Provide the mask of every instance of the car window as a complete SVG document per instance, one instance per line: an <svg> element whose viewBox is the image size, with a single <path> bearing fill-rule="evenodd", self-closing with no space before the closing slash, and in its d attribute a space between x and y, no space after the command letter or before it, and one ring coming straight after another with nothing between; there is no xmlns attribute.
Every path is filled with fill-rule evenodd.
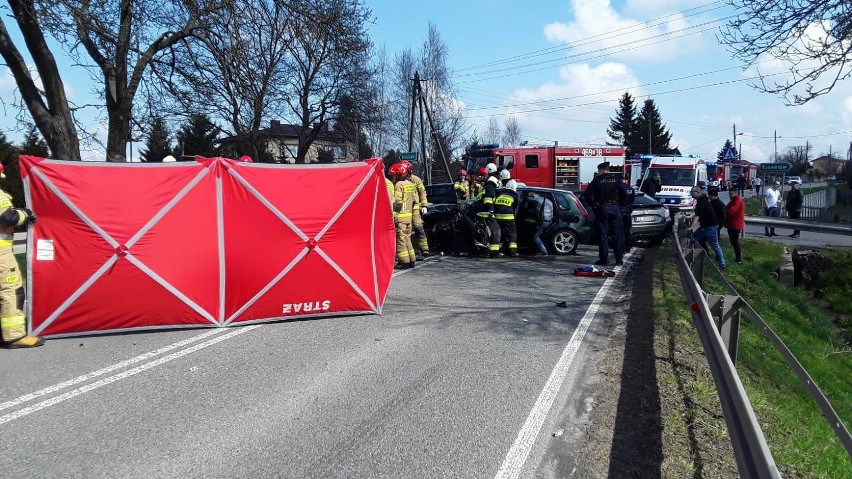
<svg viewBox="0 0 852 479"><path fill-rule="evenodd" d="M497 167L503 167L510 170L514 167L514 155L497 155Z"/></svg>
<svg viewBox="0 0 852 479"><path fill-rule="evenodd" d="M571 202L566 194L555 194L556 202L558 210L568 211L572 210L571 209Z"/></svg>
<svg viewBox="0 0 852 479"><path fill-rule="evenodd" d="M539 166L539 155L531 154L533 155L525 155L525 168L538 168Z"/></svg>

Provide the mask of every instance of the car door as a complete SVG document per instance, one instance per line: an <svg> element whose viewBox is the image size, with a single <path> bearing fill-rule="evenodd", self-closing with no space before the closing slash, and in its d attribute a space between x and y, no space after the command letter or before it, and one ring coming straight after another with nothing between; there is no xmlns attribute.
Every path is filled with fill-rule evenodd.
<svg viewBox="0 0 852 479"><path fill-rule="evenodd" d="M532 245L532 239L538 229L540 224L543 201L543 195L539 192L528 190L519 190L519 205L518 214L516 218L516 223L518 231L518 241L519 245L528 246Z"/></svg>

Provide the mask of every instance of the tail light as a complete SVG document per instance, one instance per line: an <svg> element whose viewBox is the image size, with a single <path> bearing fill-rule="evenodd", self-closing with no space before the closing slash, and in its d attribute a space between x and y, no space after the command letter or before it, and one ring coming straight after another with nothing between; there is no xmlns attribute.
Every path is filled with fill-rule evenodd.
<svg viewBox="0 0 852 479"><path fill-rule="evenodd" d="M572 194L570 196L580 212L580 213L584 219L588 219L588 213L587 211L579 200L576 196Z"/></svg>

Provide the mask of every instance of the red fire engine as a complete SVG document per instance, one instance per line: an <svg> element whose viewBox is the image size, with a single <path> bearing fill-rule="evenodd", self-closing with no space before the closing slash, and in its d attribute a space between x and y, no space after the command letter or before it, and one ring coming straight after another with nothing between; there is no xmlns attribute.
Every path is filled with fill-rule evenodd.
<svg viewBox="0 0 852 479"><path fill-rule="evenodd" d="M593 178L599 163L606 161L610 162L610 171L614 173L623 173L625 164L625 148L616 146L592 147L549 147L502 148L493 150L493 158L498 167L509 169L513 178L529 186L563 189L573 191L585 189Z"/></svg>

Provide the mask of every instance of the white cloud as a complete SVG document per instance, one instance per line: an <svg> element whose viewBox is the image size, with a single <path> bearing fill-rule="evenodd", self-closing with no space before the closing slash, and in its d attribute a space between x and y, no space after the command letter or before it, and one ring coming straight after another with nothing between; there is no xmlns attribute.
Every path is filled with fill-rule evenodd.
<svg viewBox="0 0 852 479"><path fill-rule="evenodd" d="M689 32L689 24L682 14L669 15L664 20L651 25L635 19L625 17L615 10L609 0L571 0L570 4L574 14L574 20L568 23L556 22L546 25L543 32L549 41L571 44L571 53L590 53L596 55L602 54L625 61L665 62L694 49L700 41L696 36L682 36Z"/></svg>

